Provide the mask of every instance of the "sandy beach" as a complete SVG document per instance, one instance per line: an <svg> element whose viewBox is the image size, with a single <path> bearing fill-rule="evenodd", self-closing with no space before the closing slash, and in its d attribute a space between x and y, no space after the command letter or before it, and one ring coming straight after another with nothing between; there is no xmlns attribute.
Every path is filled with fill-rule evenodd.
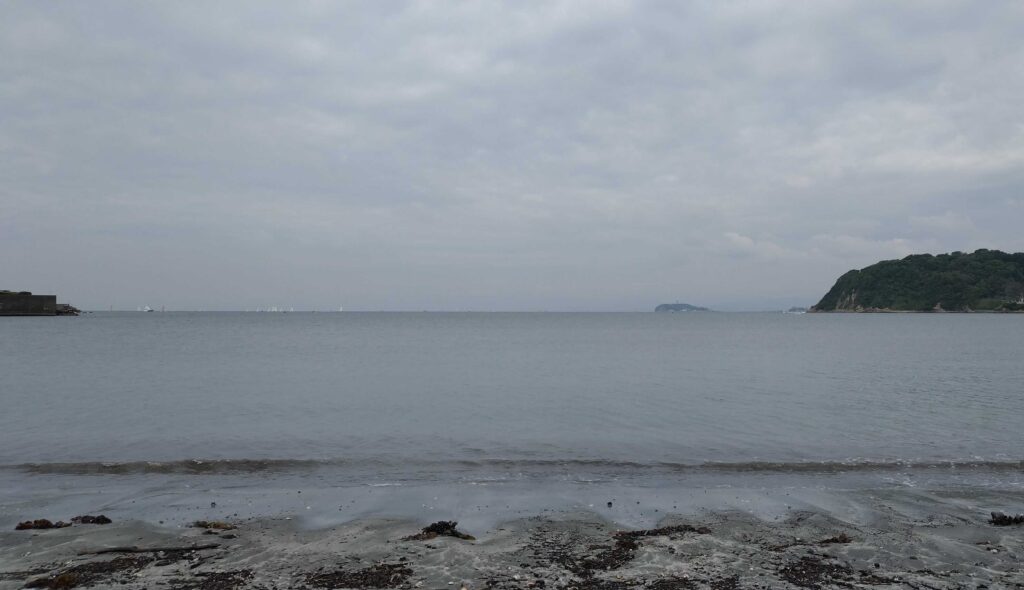
<svg viewBox="0 0 1024 590"><path fill-rule="evenodd" d="M6 530L0 533L0 589L95 587L100 588L198 590L245 588L534 588L659 589L913 588L928 589L1024 587L1021 559L1024 554L1024 526L992 526L985 515L957 498L936 507L905 503L882 497L854 523L819 511L797 510L773 520L738 511L708 511L697 515L664 517L654 529L625 529L591 511L510 520L485 531L467 531L475 540L419 534L426 523L404 520L362 519L327 528L309 529L290 517L240 519L230 523L235 529L171 526L135 521L37 531Z"/></svg>

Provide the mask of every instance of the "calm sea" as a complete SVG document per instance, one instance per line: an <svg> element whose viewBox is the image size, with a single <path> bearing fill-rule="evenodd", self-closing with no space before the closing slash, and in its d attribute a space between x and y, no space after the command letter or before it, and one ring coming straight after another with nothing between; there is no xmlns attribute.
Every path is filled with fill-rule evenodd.
<svg viewBox="0 0 1024 590"><path fill-rule="evenodd" d="M774 472L805 474L869 472L887 477L915 470L986 474L973 480L1019 486L1024 448L1024 315L793 315L777 313L167 313L94 313L75 318L3 318L0 322L0 464L7 473L7 499L50 477L90 477L122 478L215 476L299 477L312 472L337 484L410 485L513 480L634 481L697 478L704 481Z"/></svg>

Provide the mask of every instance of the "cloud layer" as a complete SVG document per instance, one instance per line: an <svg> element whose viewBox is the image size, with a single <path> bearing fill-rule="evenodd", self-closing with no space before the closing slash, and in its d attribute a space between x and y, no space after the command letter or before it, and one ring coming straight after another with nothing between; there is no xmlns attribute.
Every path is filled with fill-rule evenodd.
<svg viewBox="0 0 1024 590"><path fill-rule="evenodd" d="M910 253L995 248L1024 251L1024 43L1024 5L1018 2L579 2L535 2L73 3L10 3L0 29L0 288L51 291L86 307L241 309L272 305L327 309L645 309L676 299L723 308L763 308L812 303L846 270Z"/></svg>

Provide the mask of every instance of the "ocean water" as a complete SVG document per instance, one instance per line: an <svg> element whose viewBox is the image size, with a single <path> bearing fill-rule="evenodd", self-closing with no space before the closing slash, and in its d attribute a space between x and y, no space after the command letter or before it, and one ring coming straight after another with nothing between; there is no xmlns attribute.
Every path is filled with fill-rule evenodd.
<svg viewBox="0 0 1024 590"><path fill-rule="evenodd" d="M2 318L0 328L0 519L14 519L45 500L90 508L91 496L121 490L98 507L128 510L129 500L154 511L176 492L204 505L214 490L244 490L235 503L253 505L254 489L317 488L321 503L335 507L392 486L390 500L365 505L364 513L389 512L399 502L425 507L440 493L458 506L540 494L533 508L557 498L623 496L625 486L649 499L670 490L904 486L1024 489L1024 315L856 315L756 313L90 313L77 318ZM294 509L263 494L264 510ZM206 490L203 501L190 496L198 487Z"/></svg>

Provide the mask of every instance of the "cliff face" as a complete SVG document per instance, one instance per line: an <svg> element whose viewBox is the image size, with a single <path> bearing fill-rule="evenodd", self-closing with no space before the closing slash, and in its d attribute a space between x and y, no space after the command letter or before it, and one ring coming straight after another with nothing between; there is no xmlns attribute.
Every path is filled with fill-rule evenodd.
<svg viewBox="0 0 1024 590"><path fill-rule="evenodd" d="M913 255L900 260L883 261L860 270L852 270L842 275L812 311L1024 311L1024 253L1011 254L990 250L978 250L969 254L958 252L933 256L929 254Z"/></svg>

